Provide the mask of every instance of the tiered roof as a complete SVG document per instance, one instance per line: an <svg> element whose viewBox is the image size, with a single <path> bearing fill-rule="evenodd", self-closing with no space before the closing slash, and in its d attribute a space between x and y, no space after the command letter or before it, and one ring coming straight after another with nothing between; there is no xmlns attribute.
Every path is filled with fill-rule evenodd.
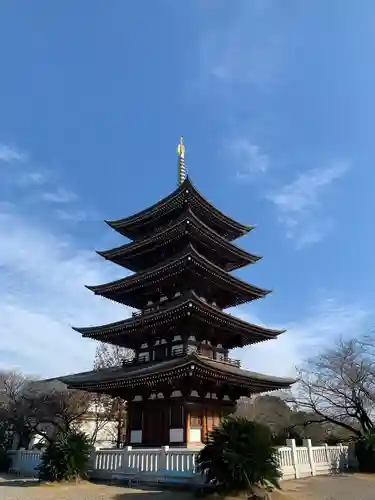
<svg viewBox="0 0 375 500"><path fill-rule="evenodd" d="M131 242L110 250L97 252L102 257L130 270L137 272L147 267L152 267L160 262L160 254L168 258L182 251L190 241L198 252L206 257L213 263L228 272L258 261L262 257L246 252L222 237L196 216L192 209L188 206L175 221L160 231L156 231L144 239Z"/></svg>
<svg viewBox="0 0 375 500"><path fill-rule="evenodd" d="M271 329L249 323L237 317L225 312L201 299L195 292L189 291L157 310L142 314L133 314L130 318L105 325L73 329L82 334L82 336L129 348L135 348L140 339L142 343L153 337L157 338L165 334L166 330L178 334L181 330L182 325L189 321L194 332L213 326L213 333L218 329L230 333L231 341L227 348L229 349L276 338L283 330Z"/></svg>
<svg viewBox="0 0 375 500"><path fill-rule="evenodd" d="M101 285L87 287L95 293L123 304L140 309L144 309L149 301L158 301L161 295L160 290L168 296L172 296L177 292L183 293L194 290L208 299L212 297L220 308L227 308L263 297L271 292L249 284L229 274L197 252L195 248L190 244L178 255L161 262L154 267L115 281Z"/></svg>
<svg viewBox="0 0 375 500"><path fill-rule="evenodd" d="M133 240L138 240L143 239L154 232L156 227L160 230L165 229L169 224L174 222L182 212L183 213L188 206L199 219L224 238L231 241L249 232L254 227L242 224L225 215L206 200L193 185L187 175L183 183L174 191L169 195L153 205L129 217L121 219L105 222L111 227L123 235Z"/></svg>
<svg viewBox="0 0 375 500"><path fill-rule="evenodd" d="M147 387L156 387L164 382L168 383L172 381L177 380L194 372L195 377L204 381L222 382L228 385L232 384L247 390L251 393L258 393L285 388L294 383L294 379L288 379L268 376L242 369L227 363L221 363L205 358L194 353L185 356L173 358L163 362L152 362L141 365L128 365L61 377L60 380L70 386L83 390L97 392L110 393L116 396L116 391L123 395L126 390Z"/></svg>
<svg viewBox="0 0 375 500"><path fill-rule="evenodd" d="M276 338L283 331L250 324L222 310L227 308L265 297L270 291L246 283L229 272L258 261L261 257L247 252L232 243L238 237L248 233L253 227L242 224L225 215L206 200L186 177L175 191L157 203L130 217L106 222L114 229L133 241L112 249L98 252L100 256L134 272L129 276L109 283L87 287L96 294L140 310L129 318L118 322L104 325L74 329L85 337L135 349L150 341L168 337L173 340L176 335L187 334L220 346L225 350ZM151 360L141 366L136 363L112 370L70 376L61 379L73 387L109 391L120 386L124 388L132 384L146 383L149 378L160 381L165 377L181 376L194 365L196 377L199 373L218 379L225 377L240 386L251 386L254 392L289 386L293 381L255 374L228 364L185 351L177 359Z"/></svg>

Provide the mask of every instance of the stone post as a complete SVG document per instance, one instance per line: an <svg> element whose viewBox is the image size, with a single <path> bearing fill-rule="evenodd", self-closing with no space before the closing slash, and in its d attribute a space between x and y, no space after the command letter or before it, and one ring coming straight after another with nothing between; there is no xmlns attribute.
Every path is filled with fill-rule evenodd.
<svg viewBox="0 0 375 500"><path fill-rule="evenodd" d="M169 467L169 456L168 458L169 447L167 444L166 446L162 446L161 451L160 461L159 463L158 470L155 472L167 471Z"/></svg>
<svg viewBox="0 0 375 500"><path fill-rule="evenodd" d="M327 443L325 443L324 446L325 446L326 458L329 468L330 471L332 468L332 461L330 451Z"/></svg>
<svg viewBox="0 0 375 500"><path fill-rule="evenodd" d="M316 475L316 470L315 463L313 455L312 444L311 439L304 439L303 442L303 446L307 448L308 454L309 463L310 465L311 475L314 476Z"/></svg>
<svg viewBox="0 0 375 500"><path fill-rule="evenodd" d="M344 470L348 469L348 452L347 454L341 442L338 444L340 452L339 459L339 467L340 471L344 471Z"/></svg>
<svg viewBox="0 0 375 500"><path fill-rule="evenodd" d="M89 474L93 474L92 473L97 467L97 449L94 444L91 446L89 462L88 466L88 470Z"/></svg>
<svg viewBox="0 0 375 500"><path fill-rule="evenodd" d="M125 471L131 467L130 456L129 452L132 450L132 446L125 446L123 449L124 456L123 459L123 468Z"/></svg>
<svg viewBox="0 0 375 500"><path fill-rule="evenodd" d="M291 447L292 457L292 461L295 473L295 477L297 480L300 476L298 463L297 450L296 443L294 439L288 439L286 440L286 444L290 449Z"/></svg>
<svg viewBox="0 0 375 500"><path fill-rule="evenodd" d="M20 435L16 432L14 432L13 435L12 440L12 444L11 449L13 450L17 450L20 442Z"/></svg>

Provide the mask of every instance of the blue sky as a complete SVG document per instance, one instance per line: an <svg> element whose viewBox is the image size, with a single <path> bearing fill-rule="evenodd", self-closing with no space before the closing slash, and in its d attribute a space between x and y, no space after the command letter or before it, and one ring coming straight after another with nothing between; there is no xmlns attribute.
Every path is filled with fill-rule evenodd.
<svg viewBox="0 0 375 500"><path fill-rule="evenodd" d="M289 329L280 339L237 352L247 368L288 376L299 362L341 335L358 335L373 326L373 257L375 249L372 220L375 207L374 186L375 72L373 64L375 2L264 0L211 1L143 0L137 2L82 0L75 2L47 1L15 3L5 0L0 4L0 45L1 49L0 110L0 368L17 368L24 372L48 376L91 368L95 343L82 339L69 327L105 323L128 315L127 309L92 295L83 284L98 284L121 276L124 270L97 257L93 250L109 248L123 241L101 221L126 216L159 200L176 187L176 146L180 133L185 136L187 170L199 190L223 211L244 223L255 224L258 228L237 243L265 258L237 274L258 286L275 289L275 294L238 310L242 318Z"/></svg>

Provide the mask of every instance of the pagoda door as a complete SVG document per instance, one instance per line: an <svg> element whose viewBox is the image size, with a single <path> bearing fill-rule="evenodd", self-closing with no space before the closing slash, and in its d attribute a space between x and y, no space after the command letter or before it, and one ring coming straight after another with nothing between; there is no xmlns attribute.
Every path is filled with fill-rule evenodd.
<svg viewBox="0 0 375 500"><path fill-rule="evenodd" d="M165 359L166 355L166 345L164 344L160 344L162 345L157 345L155 348L155 360L157 361L161 361Z"/></svg>
<svg viewBox="0 0 375 500"><path fill-rule="evenodd" d="M142 444L148 446L153 446L158 447L169 443L166 439L165 424L166 426L165 413L164 408L162 408L158 405L151 405L145 409L143 419Z"/></svg>
<svg viewBox="0 0 375 500"><path fill-rule="evenodd" d="M212 348L210 345L205 344L201 344L200 348L202 356L209 357L207 358L211 358L213 357L213 353Z"/></svg>

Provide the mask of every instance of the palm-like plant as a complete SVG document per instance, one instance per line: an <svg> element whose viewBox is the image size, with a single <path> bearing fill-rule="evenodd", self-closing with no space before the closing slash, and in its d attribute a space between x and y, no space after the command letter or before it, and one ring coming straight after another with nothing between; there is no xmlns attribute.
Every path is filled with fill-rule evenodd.
<svg viewBox="0 0 375 500"><path fill-rule="evenodd" d="M375 431L370 431L358 438L355 444L355 450L356 456L358 463L358 467L361 472L370 473L375 473Z"/></svg>
<svg viewBox="0 0 375 500"><path fill-rule="evenodd" d="M65 481L81 479L87 477L87 473L91 449L88 438L84 433L74 430L70 430L66 432L60 432L56 437L53 442L50 443L42 456L41 463L39 467L39 478L48 481Z"/></svg>
<svg viewBox="0 0 375 500"><path fill-rule="evenodd" d="M276 451L272 444L272 435L268 427L262 424L242 418L230 417L210 433L205 447L200 452L197 458L198 470L206 476L207 483L219 490L227 492L242 491L250 491L255 487L279 487L278 481L281 475L278 466Z"/></svg>

